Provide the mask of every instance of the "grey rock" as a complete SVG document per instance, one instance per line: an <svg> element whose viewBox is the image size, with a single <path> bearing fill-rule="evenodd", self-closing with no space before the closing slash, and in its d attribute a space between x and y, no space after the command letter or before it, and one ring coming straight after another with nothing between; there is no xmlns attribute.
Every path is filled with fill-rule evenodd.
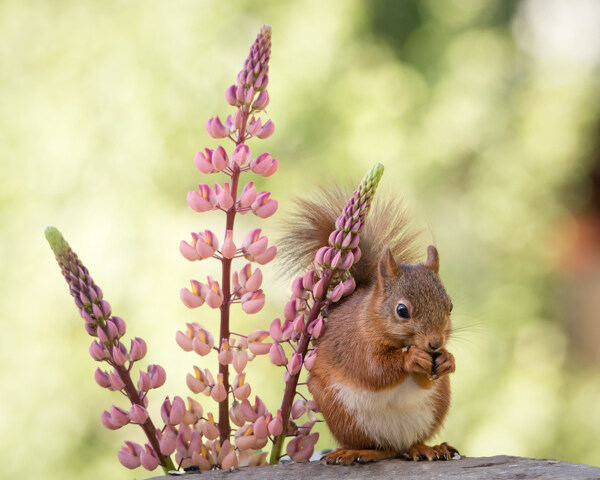
<svg viewBox="0 0 600 480"><path fill-rule="evenodd" d="M505 456L471 458L465 457L448 461L426 462L415 462L396 459L367 464L357 464L349 466L341 466L325 465L318 462L292 463L268 466L240 468L234 471L214 471L198 473L190 473L180 476L165 476L155 477L151 480L174 480L178 478L185 480L270 480L283 478L312 480L319 479L384 479L420 480L431 479L507 479L523 480L530 479L593 479L600 480L600 468L592 466L561 461Z"/></svg>

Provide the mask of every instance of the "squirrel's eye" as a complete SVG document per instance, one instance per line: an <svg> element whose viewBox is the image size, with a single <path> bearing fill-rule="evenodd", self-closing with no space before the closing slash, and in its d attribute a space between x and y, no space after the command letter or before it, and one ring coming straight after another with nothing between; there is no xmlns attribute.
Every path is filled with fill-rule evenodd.
<svg viewBox="0 0 600 480"><path fill-rule="evenodd" d="M453 304L451 303L449 311L451 313L453 310Z"/></svg>
<svg viewBox="0 0 600 480"><path fill-rule="evenodd" d="M410 318L410 314L408 309L406 305L402 303L401 303L397 305L396 310L397 313L399 317L407 319Z"/></svg>

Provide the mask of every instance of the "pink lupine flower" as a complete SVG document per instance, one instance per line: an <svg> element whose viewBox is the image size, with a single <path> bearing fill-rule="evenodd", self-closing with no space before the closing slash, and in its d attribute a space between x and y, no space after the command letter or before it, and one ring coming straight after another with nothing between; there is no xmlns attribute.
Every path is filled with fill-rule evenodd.
<svg viewBox="0 0 600 480"><path fill-rule="evenodd" d="M206 302L206 304L215 309L220 307L223 302L224 297L218 282L210 276L207 277L208 282L208 286L202 285L202 292Z"/></svg>
<svg viewBox="0 0 600 480"><path fill-rule="evenodd" d="M206 174L210 174L215 172L216 170L211 160L212 155L213 151L211 149L205 148L205 152L197 152L194 158L194 162L198 170Z"/></svg>
<svg viewBox="0 0 600 480"><path fill-rule="evenodd" d="M137 361L145 357L147 350L147 344L143 339L139 337L135 337L135 338L131 340L131 344L130 348L129 355L131 361Z"/></svg>
<svg viewBox="0 0 600 480"><path fill-rule="evenodd" d="M92 358L97 361L101 361L108 358L108 354L101 343L95 339L90 345L89 349L89 353Z"/></svg>
<svg viewBox="0 0 600 480"><path fill-rule="evenodd" d="M283 432L282 413L281 409L278 409L276 417L273 417L269 423L268 424L268 429L270 434L274 436L280 435Z"/></svg>
<svg viewBox="0 0 600 480"><path fill-rule="evenodd" d="M296 334L300 334L304 330L305 324L305 317L302 313L295 318L293 322L292 321L293 330Z"/></svg>
<svg viewBox="0 0 600 480"><path fill-rule="evenodd" d="M205 300L202 294L202 287L204 286L202 283L195 280L190 281L192 289L191 291L186 288L182 288L180 291L180 297L183 304L190 309L199 307L204 304Z"/></svg>
<svg viewBox="0 0 600 480"><path fill-rule="evenodd" d="M245 383L246 373L241 373L236 376L232 386L233 390L234 397L238 400L243 402L245 400L249 397L251 393L251 389L249 384Z"/></svg>
<svg viewBox="0 0 600 480"><path fill-rule="evenodd" d="M249 292L245 294L241 297L241 302L242 308L246 313L250 314L254 314L259 312L263 308L265 301L265 296L262 290L258 290L253 292Z"/></svg>
<svg viewBox="0 0 600 480"><path fill-rule="evenodd" d="M220 207L224 210L229 210L233 206L234 202L232 195L231 195L229 182L225 182L222 188L218 183L215 183L215 193L217 198L217 202Z"/></svg>
<svg viewBox="0 0 600 480"><path fill-rule="evenodd" d="M249 166L253 172L264 177L268 177L276 173L278 167L278 163L276 159L272 157L269 153L264 153L251 160Z"/></svg>
<svg viewBox="0 0 600 480"><path fill-rule="evenodd" d="M288 455L296 462L310 459L314 451L314 447L319 435L318 433L314 433L307 436L299 435L294 438L289 442L286 450Z"/></svg>
<svg viewBox="0 0 600 480"><path fill-rule="evenodd" d="M268 138L273 134L275 127L272 121L270 119L262 128L258 134L257 135L259 138L264 139Z"/></svg>
<svg viewBox="0 0 600 480"><path fill-rule="evenodd" d="M230 259L234 257L237 251L237 247L233 241L233 230L226 230L226 238L221 249L221 252L224 258Z"/></svg>
<svg viewBox="0 0 600 480"><path fill-rule="evenodd" d="M233 165L236 164L240 167L244 166L250 158L250 150L248 146L244 144L237 145L232 153L230 163L230 167L233 168Z"/></svg>
<svg viewBox="0 0 600 480"><path fill-rule="evenodd" d="M212 153L210 157L210 161L215 171L221 171L227 167L229 160L227 154L225 150L222 146L218 146Z"/></svg>
<svg viewBox="0 0 600 480"><path fill-rule="evenodd" d="M94 373L94 380L95 378L97 384L101 386L103 388L108 388L110 385L110 380L108 377L108 373L107 373L99 368L98 367Z"/></svg>
<svg viewBox="0 0 600 480"><path fill-rule="evenodd" d="M257 98L252 105L253 110L262 110L268 106L270 100L269 97L267 90L262 90L258 97Z"/></svg>
<svg viewBox="0 0 600 480"><path fill-rule="evenodd" d="M172 425L167 425L160 436L159 443L161 454L170 456L174 452L176 448L176 441L178 433L176 429Z"/></svg>
<svg viewBox="0 0 600 480"><path fill-rule="evenodd" d="M127 360L127 350L125 346L121 343L117 345L113 345L112 350L112 354L113 360L116 365L124 365Z"/></svg>
<svg viewBox="0 0 600 480"><path fill-rule="evenodd" d="M254 261L262 265L264 265L270 262L275 257L277 253L277 248L274 246L268 247L265 251L260 254L254 256Z"/></svg>
<svg viewBox="0 0 600 480"><path fill-rule="evenodd" d="M214 417L212 413L207 413L207 420L202 421L201 427L202 433L206 438L210 440L214 440L219 437L219 429L215 424Z"/></svg>
<svg viewBox="0 0 600 480"><path fill-rule="evenodd" d="M197 366L193 366L194 374L195 375L189 374L186 377L186 383L189 389L194 393L210 394L210 389L214 384L214 380L211 380L206 373L209 371L205 370L203 373Z"/></svg>
<svg viewBox="0 0 600 480"><path fill-rule="evenodd" d="M302 355L298 353L294 353L291 358L290 361L287 366L288 371L290 375L294 375L298 373L300 370L302 366Z"/></svg>
<svg viewBox="0 0 600 480"><path fill-rule="evenodd" d="M233 353L232 365L237 373L241 373L245 368L249 359L247 350L248 346L246 339L241 338L238 342L237 349ZM246 343L241 344L243 340Z"/></svg>
<svg viewBox="0 0 600 480"><path fill-rule="evenodd" d="M207 184L200 184L197 190L190 191L187 195L187 203L195 212L206 212L214 209L217 203L217 198L215 193Z"/></svg>
<svg viewBox="0 0 600 480"><path fill-rule="evenodd" d="M118 373L114 371L108 374L110 384L111 385L107 388L112 391L121 391L124 387L125 386L123 381L120 377Z"/></svg>
<svg viewBox="0 0 600 480"><path fill-rule="evenodd" d="M316 360L317 352L318 348L316 348L308 354L304 362L304 365L307 370L310 371L314 365L314 364Z"/></svg>
<svg viewBox="0 0 600 480"><path fill-rule="evenodd" d="M126 445L121 448L117 455L120 462L123 466L129 469L134 469L140 466L140 455L143 450L142 446L134 442L126 441L125 443Z"/></svg>
<svg viewBox="0 0 600 480"><path fill-rule="evenodd" d="M278 342L274 342L271 346L269 351L269 355L270 361L275 365L280 366L287 365L288 361L282 346Z"/></svg>
<svg viewBox="0 0 600 480"><path fill-rule="evenodd" d="M206 127L208 134L213 138L221 138L226 137L229 133L225 127L222 123L218 116L216 117L211 117L208 121Z"/></svg>
<svg viewBox="0 0 600 480"><path fill-rule="evenodd" d="M252 203L251 208L254 214L261 218L267 218L274 214L278 207L278 201L269 198L271 194L270 192L260 192L257 196L254 202Z"/></svg>
<svg viewBox="0 0 600 480"><path fill-rule="evenodd" d="M262 283L263 276L261 271L258 267L252 272L251 264L248 263L240 270L239 275L239 283L241 287L243 287L245 291L252 292L257 291L260 287Z"/></svg>
<svg viewBox="0 0 600 480"><path fill-rule="evenodd" d="M141 424L145 423L148 418L148 413L146 409L140 405L134 404L131 408L129 412L129 417L133 423Z"/></svg>
<svg viewBox="0 0 600 480"><path fill-rule="evenodd" d="M238 467L239 463L239 462L236 451L234 450L230 450L223 458L223 460L219 463L221 463L221 467L223 470L234 469Z"/></svg>
<svg viewBox="0 0 600 480"><path fill-rule="evenodd" d="M248 400L243 401L240 405L242 415L243 415L247 422L255 422L259 416L263 416L267 414L266 406L262 400L257 396L255 396L255 403L253 407Z"/></svg>
<svg viewBox="0 0 600 480"><path fill-rule="evenodd" d="M238 101L236 95L236 91L237 89L235 84L232 84L226 89L225 94L225 98L228 103L233 106L237 106L238 105Z"/></svg>
<svg viewBox="0 0 600 480"><path fill-rule="evenodd" d="M196 419L193 421L188 423L188 424L193 423L203 416L203 408L201 404L197 401L191 397L187 397L188 402L187 411Z"/></svg>
<svg viewBox="0 0 600 480"><path fill-rule="evenodd" d="M116 430L122 427L124 425L119 424L116 420L112 418L111 414L107 411L105 409L101 415L101 421L103 425L107 428L111 430Z"/></svg>
<svg viewBox="0 0 600 480"><path fill-rule="evenodd" d="M253 181L250 181L243 189L238 200L239 206L243 208L248 207L253 203L256 197L257 192Z"/></svg>
<svg viewBox="0 0 600 480"><path fill-rule="evenodd" d="M165 424L170 425L176 425L181 424L185 413L185 405L183 400L180 396L175 396L172 403L167 396L164 402L161 409L161 415L163 420Z"/></svg>
<svg viewBox="0 0 600 480"><path fill-rule="evenodd" d="M164 384L166 380L166 373L163 367L155 364L156 365L148 365L148 372L150 379L151 384L151 388L155 389L158 388Z"/></svg>
<svg viewBox="0 0 600 480"><path fill-rule="evenodd" d="M319 338L323 332L325 328L326 324L323 318L319 316L319 318L315 320L312 324L312 326L309 326L310 333L312 334L313 338Z"/></svg>
<svg viewBox="0 0 600 480"><path fill-rule="evenodd" d="M268 331L261 329L257 329L250 333L247 338L249 351L255 355L260 355L268 353L271 347L271 343L262 343L269 335Z"/></svg>
<svg viewBox="0 0 600 480"><path fill-rule="evenodd" d="M264 415L260 415L253 425L254 436L260 439L267 438L269 434L266 419Z"/></svg>
<svg viewBox="0 0 600 480"><path fill-rule="evenodd" d="M155 469L160 463L159 459L156 452L154 450L149 444L145 444L145 451L141 452L140 457L140 462L143 467L151 471Z"/></svg>
<svg viewBox="0 0 600 480"><path fill-rule="evenodd" d="M242 413L241 408L241 404L236 401L234 401L229 411L230 418L234 424L240 427L244 425L246 421Z"/></svg>
<svg viewBox="0 0 600 480"><path fill-rule="evenodd" d="M217 402L221 402L227 398L227 391L223 384L223 374L219 373L217 376L217 383L212 387L211 391L211 395L213 399Z"/></svg>
<svg viewBox="0 0 600 480"><path fill-rule="evenodd" d="M229 342L227 339L223 339L221 345L220 350L218 356L218 360L220 364L225 365L231 364L233 359L233 354L229 347Z"/></svg>

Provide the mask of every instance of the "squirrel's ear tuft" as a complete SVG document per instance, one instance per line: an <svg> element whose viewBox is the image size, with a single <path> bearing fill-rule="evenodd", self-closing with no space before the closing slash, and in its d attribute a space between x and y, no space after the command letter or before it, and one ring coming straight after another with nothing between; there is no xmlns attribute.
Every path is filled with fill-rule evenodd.
<svg viewBox="0 0 600 480"><path fill-rule="evenodd" d="M427 249L427 260L425 266L437 274L439 271L439 255L437 250L435 246L429 245Z"/></svg>
<svg viewBox="0 0 600 480"><path fill-rule="evenodd" d="M378 270L378 277L384 279L396 277L401 273L401 268L399 267L394 259L390 249L387 247L379 261Z"/></svg>

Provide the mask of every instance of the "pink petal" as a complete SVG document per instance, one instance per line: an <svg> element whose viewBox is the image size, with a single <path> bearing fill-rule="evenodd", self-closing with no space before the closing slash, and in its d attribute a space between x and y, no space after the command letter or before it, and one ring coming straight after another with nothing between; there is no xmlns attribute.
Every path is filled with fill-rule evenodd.
<svg viewBox="0 0 600 480"><path fill-rule="evenodd" d="M213 209L213 205L209 201L202 197L198 191L194 190L187 193L187 203L194 211L199 212L204 212L209 211Z"/></svg>
<svg viewBox="0 0 600 480"><path fill-rule="evenodd" d="M199 151L196 154L194 158L194 162L198 170L205 174L212 174L215 170L211 162L204 153Z"/></svg>
<svg viewBox="0 0 600 480"><path fill-rule="evenodd" d="M200 307L204 303L204 299L200 296L193 293L186 288L182 288L180 291L180 298L183 304L190 309Z"/></svg>
<svg viewBox="0 0 600 480"><path fill-rule="evenodd" d="M262 253L258 255L255 255L254 260L258 263L262 265L263 265L271 261L275 257L277 253L277 249L276 246L271 246Z"/></svg>

